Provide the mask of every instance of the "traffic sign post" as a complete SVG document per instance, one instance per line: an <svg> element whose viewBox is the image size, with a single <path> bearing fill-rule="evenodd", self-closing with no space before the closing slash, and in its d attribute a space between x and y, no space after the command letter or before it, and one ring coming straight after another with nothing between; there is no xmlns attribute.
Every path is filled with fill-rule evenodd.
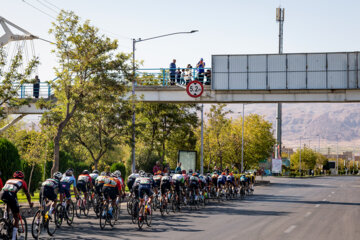
<svg viewBox="0 0 360 240"><path fill-rule="evenodd" d="M200 97L202 94L204 90L203 84L198 81L194 80L196 81L191 81L187 86L186 91L188 94L190 96L194 98Z"/></svg>

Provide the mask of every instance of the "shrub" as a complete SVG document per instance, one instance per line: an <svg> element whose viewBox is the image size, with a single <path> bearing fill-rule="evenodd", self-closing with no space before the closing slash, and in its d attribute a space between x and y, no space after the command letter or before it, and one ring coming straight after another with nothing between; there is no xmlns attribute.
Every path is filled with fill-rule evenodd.
<svg viewBox="0 0 360 240"><path fill-rule="evenodd" d="M40 186L43 176L43 166L39 164L35 164L32 176L31 184L29 189L30 193L34 193ZM32 166L26 162L24 160L23 165L23 169L25 176L25 180L29 185L29 182Z"/></svg>
<svg viewBox="0 0 360 240"><path fill-rule="evenodd" d="M126 179L126 168L123 162L116 162L118 163L113 163L111 166L110 171L113 172L117 170L121 171L122 178L125 179Z"/></svg>
<svg viewBox="0 0 360 240"><path fill-rule="evenodd" d="M20 157L17 149L16 146L6 139L4 138L0 138L0 170L2 173L1 179L2 177L3 181L5 181L10 178L11 178L13 173L18 170L22 170L22 167Z"/></svg>

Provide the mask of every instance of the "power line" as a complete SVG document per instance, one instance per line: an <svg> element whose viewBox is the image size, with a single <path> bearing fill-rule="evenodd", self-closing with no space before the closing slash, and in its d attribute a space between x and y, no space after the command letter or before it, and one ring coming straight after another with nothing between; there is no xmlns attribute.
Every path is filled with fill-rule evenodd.
<svg viewBox="0 0 360 240"><path fill-rule="evenodd" d="M47 5L41 1L39 0L35 0L38 2L43 6L48 9L54 12L54 13L58 14L58 11L55 10Z"/></svg>
<svg viewBox="0 0 360 240"><path fill-rule="evenodd" d="M31 7L42 13L55 20L56 20L56 18L42 10L35 6L30 3L29 3L24 0L22 0L22 1Z"/></svg>
<svg viewBox="0 0 360 240"><path fill-rule="evenodd" d="M60 11L61 11L61 8L57 7L56 5L52 3L47 0L42 0L45 1L47 3Z"/></svg>

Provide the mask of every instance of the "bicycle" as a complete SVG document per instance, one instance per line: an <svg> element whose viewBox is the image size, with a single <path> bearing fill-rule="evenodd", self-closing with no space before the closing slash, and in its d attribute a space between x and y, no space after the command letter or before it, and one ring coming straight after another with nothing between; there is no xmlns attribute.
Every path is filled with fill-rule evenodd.
<svg viewBox="0 0 360 240"><path fill-rule="evenodd" d="M147 195L146 195L144 200L142 204L138 213L138 226L141 231L142 228L145 221L147 225L149 227L150 227L152 222L152 211L150 210L150 206L148 202L148 198ZM143 216L141 217L139 213L141 212L141 209L143 209Z"/></svg>
<svg viewBox="0 0 360 240"><path fill-rule="evenodd" d="M39 239L42 230L46 230L49 235L52 236L54 235L57 229L57 225L56 222L58 219L58 215L56 211L56 209L54 209L53 214L54 218L51 218L48 213L45 209L49 207L49 202L52 203L46 199L42 199L41 207L35 214L32 221L31 232L34 239Z"/></svg>
<svg viewBox="0 0 360 240"><path fill-rule="evenodd" d="M77 200L76 201L75 209L76 215L79 218L81 218L81 212L83 212L84 216L88 216L89 212L91 206L90 205L89 197L88 196L86 200L84 196L83 198L81 194L79 194L79 196Z"/></svg>
<svg viewBox="0 0 360 240"><path fill-rule="evenodd" d="M3 239L8 240L12 239L13 229L13 218L11 214L9 214L9 210L7 204L5 204L5 210L3 218L0 219L0 238ZM16 239L20 240L21 239L27 239L27 223L26 218L19 213L19 224Z"/></svg>
<svg viewBox="0 0 360 240"><path fill-rule="evenodd" d="M107 203L106 200L103 200L101 206L100 219L99 221L101 230L104 230L107 223L112 227L114 227L116 220L115 215L114 217L114 212L115 208L113 209L111 215L109 212L109 204L111 203Z"/></svg>
<svg viewBox="0 0 360 240"><path fill-rule="evenodd" d="M68 204L67 202L67 200L64 194L64 199L62 203L57 204L55 211L57 212L58 216L57 220L55 222L58 228L60 228L64 219L65 219L68 225L71 226L73 222L75 213L75 209L73 201L70 199ZM66 204L63 204L64 203Z"/></svg>
<svg viewBox="0 0 360 240"><path fill-rule="evenodd" d="M167 201L168 195L167 191L165 194L162 194L160 202L160 207L159 207L161 215L162 216L164 216L165 212L168 214L169 214L170 208L169 210L168 203L168 199Z"/></svg>

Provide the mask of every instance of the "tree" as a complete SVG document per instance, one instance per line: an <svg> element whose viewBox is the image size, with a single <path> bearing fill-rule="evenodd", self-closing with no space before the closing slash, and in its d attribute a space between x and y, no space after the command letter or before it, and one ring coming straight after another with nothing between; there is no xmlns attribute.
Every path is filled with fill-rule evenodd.
<svg viewBox="0 0 360 240"><path fill-rule="evenodd" d="M8 140L4 138L0 138L0 159L1 165L0 163L0 168L2 175L2 179L5 180L11 178L14 172L22 169L20 157L18 150L15 145Z"/></svg>
<svg viewBox="0 0 360 240"><path fill-rule="evenodd" d="M306 148L301 149L301 168L302 170L309 169L314 169L314 168L316 164L317 157L318 157L315 151L309 148L305 147ZM298 172L299 168L300 162L299 164L300 158L300 150L298 149L291 157L291 168Z"/></svg>
<svg viewBox="0 0 360 240"><path fill-rule="evenodd" d="M28 99L18 99L18 92L20 89L22 84L29 83L33 82L34 79L31 79L34 71L38 65L40 61L36 57L29 61L27 65L24 68L24 70L22 70L24 63L21 48L17 51L15 55L10 61L10 63L7 62L7 55L4 48L0 48L0 77L1 81L0 86L0 119L6 117L6 108L15 108L23 105L28 103ZM5 72L4 69L9 69Z"/></svg>
<svg viewBox="0 0 360 240"><path fill-rule="evenodd" d="M64 130L78 109L80 109L87 103L91 102L92 93L102 88L107 89L111 87L122 83L121 79L127 78L130 67L128 63L129 55L121 53L116 53L118 46L117 41L113 41L106 37L98 34L98 29L90 25L89 21L81 23L79 17L72 12L61 11L57 19L57 22L53 23L53 27L49 32L55 35L56 41L56 48L55 52L59 63L59 67L55 68L57 78L51 83L54 90L55 98L57 99L56 106L52 105L51 111L43 117L53 118L57 125L54 137L54 159L52 173L59 169L59 161L60 141ZM119 94L120 97L125 88Z"/></svg>

